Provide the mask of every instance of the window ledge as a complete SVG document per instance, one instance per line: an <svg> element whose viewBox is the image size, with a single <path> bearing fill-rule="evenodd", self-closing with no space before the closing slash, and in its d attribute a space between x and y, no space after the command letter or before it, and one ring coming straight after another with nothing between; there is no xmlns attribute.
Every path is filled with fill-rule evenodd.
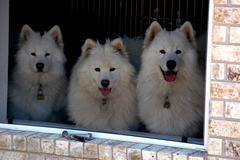
<svg viewBox="0 0 240 160"><path fill-rule="evenodd" d="M178 148L168 147L164 146L130 142L113 140L94 138L89 141L83 142L72 140L68 140L64 138L59 134L54 134L26 131L4 129L0 129L0 155L3 159L7 159L11 157L10 159L44 159L48 158L57 159L66 158L70 160L74 160L77 158L105 159L143 159L152 160L163 159L167 159L196 160L194 159L201 160L199 159L205 160L207 157L207 152Z"/></svg>

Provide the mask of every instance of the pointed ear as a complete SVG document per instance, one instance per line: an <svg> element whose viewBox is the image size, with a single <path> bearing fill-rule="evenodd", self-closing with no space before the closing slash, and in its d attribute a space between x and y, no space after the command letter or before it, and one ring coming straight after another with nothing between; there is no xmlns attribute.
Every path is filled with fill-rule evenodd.
<svg viewBox="0 0 240 160"><path fill-rule="evenodd" d="M53 28L48 31L48 32L54 39L56 43L60 49L63 49L64 45L63 43L61 31L59 27L60 26L55 25Z"/></svg>
<svg viewBox="0 0 240 160"><path fill-rule="evenodd" d="M26 41L28 40L29 36L33 34L34 32L26 23L22 28L21 30L19 43L19 47L21 47L25 42Z"/></svg>
<svg viewBox="0 0 240 160"><path fill-rule="evenodd" d="M125 52L125 48L121 39L119 38L116 39L111 42L112 48L113 46L116 50L117 51L123 56L126 57L128 56L126 50Z"/></svg>
<svg viewBox="0 0 240 160"><path fill-rule="evenodd" d="M87 39L82 47L82 53L81 57L84 57L85 58L89 56L90 54L91 49L92 49L97 46L96 42L95 42L91 39Z"/></svg>
<svg viewBox="0 0 240 160"><path fill-rule="evenodd" d="M149 45L155 37L157 34L158 33L161 31L162 31L162 27L161 26L157 21L153 21L150 26L147 30L145 34L144 45L143 49L144 48L145 48L149 46Z"/></svg>
<svg viewBox="0 0 240 160"><path fill-rule="evenodd" d="M196 48L195 33L195 32L190 22L186 21L181 27L180 30L184 32L186 35L189 41L194 48Z"/></svg>

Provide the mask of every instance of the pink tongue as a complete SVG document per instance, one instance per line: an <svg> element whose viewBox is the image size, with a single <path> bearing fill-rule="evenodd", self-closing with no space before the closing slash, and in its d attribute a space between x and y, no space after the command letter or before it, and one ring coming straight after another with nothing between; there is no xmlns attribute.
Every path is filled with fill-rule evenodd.
<svg viewBox="0 0 240 160"><path fill-rule="evenodd" d="M174 81L176 77L175 72L171 71L167 71L166 73L165 71L165 79L169 82L173 82Z"/></svg>
<svg viewBox="0 0 240 160"><path fill-rule="evenodd" d="M110 94L111 90L111 88L101 88L100 90L103 96L108 96Z"/></svg>

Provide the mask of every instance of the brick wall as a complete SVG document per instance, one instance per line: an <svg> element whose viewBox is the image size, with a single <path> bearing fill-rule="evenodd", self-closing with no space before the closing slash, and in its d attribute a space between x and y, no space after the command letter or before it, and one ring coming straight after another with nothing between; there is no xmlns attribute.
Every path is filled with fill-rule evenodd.
<svg viewBox="0 0 240 160"><path fill-rule="evenodd" d="M146 144L108 140L104 139L94 139L86 143L67 140L61 137L61 135L9 130L0 130L0 159L3 160L9 159L26 160L58 159L64 160L93 159L119 159L168 160L174 159L189 160L202 160L206 159L213 160L221 160L240 159L240 0L211 0L210 3L214 3L213 11L212 42L211 49L212 53L211 58L211 79L209 121L208 155L204 152L175 148Z"/></svg>
<svg viewBox="0 0 240 160"><path fill-rule="evenodd" d="M213 17L212 44L211 48L212 52L211 59L212 57L211 70L211 94L209 126L209 139L208 150L209 160L238 159L240 159L240 82L240 13L240 0L214 0Z"/></svg>
<svg viewBox="0 0 240 160"><path fill-rule="evenodd" d="M179 148L175 148L157 145L145 144L112 140L102 139L93 139L84 143L79 141L70 140L64 139L61 135L57 134L51 134L35 132L27 131L18 131L14 130L0 129L0 160L67 160L93 159L108 160L141 160L173 160L205 160L207 157L207 153L194 150L183 149Z"/></svg>

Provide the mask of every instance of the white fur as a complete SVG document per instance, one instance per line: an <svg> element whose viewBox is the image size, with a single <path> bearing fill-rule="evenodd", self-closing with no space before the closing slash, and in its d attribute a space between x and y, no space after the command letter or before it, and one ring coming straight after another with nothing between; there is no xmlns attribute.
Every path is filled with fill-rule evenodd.
<svg viewBox="0 0 240 160"><path fill-rule="evenodd" d="M68 107L69 117L75 122L78 127L100 130L121 130L130 129L136 125L137 127L137 117L136 94L135 69L129 62L127 53L126 53L121 39L116 39L111 42L107 40L106 44L103 46L87 38L82 48L82 54L78 61L74 67L70 80L70 84L68 98ZM110 81L109 88L112 88L111 92L107 97L106 110L101 110L103 96L98 88L102 88L101 80L106 79ZM94 68L100 68L101 72L96 72ZM115 71L110 71L110 68L115 68Z"/></svg>
<svg viewBox="0 0 240 160"><path fill-rule="evenodd" d="M67 80L66 80L64 64L67 61L63 52L63 44L62 39L61 32L58 26L54 26L49 32L45 32L43 36L40 36L40 34L33 31L28 25L24 25L20 34L19 49L15 56L16 63L13 72L11 82L9 88L9 98L10 102L9 111L9 117L11 118L27 120L44 121L50 121L57 122L62 118L59 118L63 115L57 115L53 113L60 111L66 104L66 97ZM37 96L39 89L39 84L41 84L44 97L44 100L37 100ZM40 63L44 64L42 72L38 72L35 64Z"/></svg>
<svg viewBox="0 0 240 160"><path fill-rule="evenodd" d="M197 136L202 130L204 107L204 76L201 72L198 63L198 56L195 50L196 46L194 35L194 31L191 24L187 22L179 29L175 31L169 32L162 28L157 22L153 22L146 32L146 36L144 42L144 48L142 56L142 64L138 78L137 91L139 111L139 115L141 119L145 124L147 129L152 133L182 136ZM168 60L172 60L176 61L176 66L173 70L178 72L174 82L168 82L165 80L160 68L165 71L169 70L165 64ZM167 96L170 103L170 108L163 108L165 101ZM181 50L182 54L176 54L176 50ZM160 50L165 50L165 54L160 53Z"/></svg>

